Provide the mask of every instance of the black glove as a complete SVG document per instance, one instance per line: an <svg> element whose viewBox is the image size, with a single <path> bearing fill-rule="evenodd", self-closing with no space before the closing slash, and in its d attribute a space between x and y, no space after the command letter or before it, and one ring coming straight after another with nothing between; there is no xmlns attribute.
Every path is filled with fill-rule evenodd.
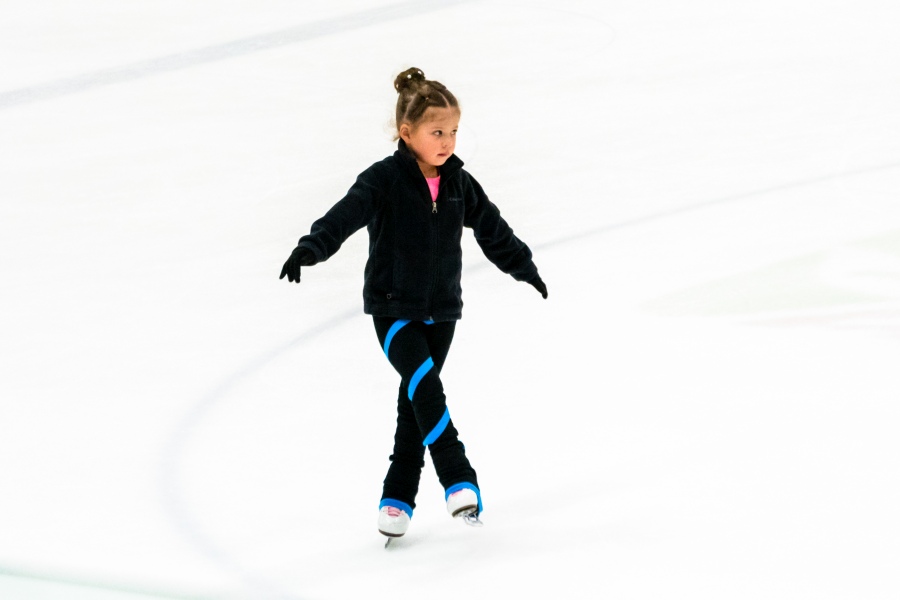
<svg viewBox="0 0 900 600"><path fill-rule="evenodd" d="M539 275L534 275L536 276L527 282L540 292L543 298L547 300L548 294L547 287L545 283L541 279Z"/></svg>
<svg viewBox="0 0 900 600"><path fill-rule="evenodd" d="M287 275L290 282L300 282L300 278L301 266L309 266L316 263L315 256L312 251L305 247L297 246L285 263L281 272L279 279L283 279Z"/></svg>

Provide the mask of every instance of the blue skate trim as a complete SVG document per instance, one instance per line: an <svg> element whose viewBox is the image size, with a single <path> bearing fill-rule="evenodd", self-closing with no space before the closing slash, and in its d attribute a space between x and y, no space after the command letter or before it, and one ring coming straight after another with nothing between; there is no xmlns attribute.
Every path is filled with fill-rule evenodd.
<svg viewBox="0 0 900 600"><path fill-rule="evenodd" d="M429 325L434 324L434 321L432 320L428 320L423 322L424 324Z"/></svg>
<svg viewBox="0 0 900 600"><path fill-rule="evenodd" d="M435 427L426 437L423 442L423 446L427 446L435 442L445 430L450 421L449 409L447 408L441 419Z"/></svg>
<svg viewBox="0 0 900 600"><path fill-rule="evenodd" d="M410 382L408 390L408 397L411 402L413 399L415 390L423 377L433 368L434 364L432 358L428 357L425 361L417 370L413 375Z"/></svg>
<svg viewBox="0 0 900 600"><path fill-rule="evenodd" d="M385 356L389 358L389 349L392 339L400 329L410 322L409 320L403 320L401 319L396 321L391 327L388 332L386 336L383 349Z"/></svg>
<svg viewBox="0 0 900 600"><path fill-rule="evenodd" d="M445 502L449 497L450 495L463 489L472 489L476 494L478 505L478 509L479 513L483 512L483 506L480 491L474 484L467 482L460 482L462 483L455 484L446 489L445 494Z"/></svg>
<svg viewBox="0 0 900 600"><path fill-rule="evenodd" d="M379 505L379 511L386 506L390 507L394 507L399 509L405 511L410 518L411 519L413 515L413 509L407 504L401 501L394 499L386 498L382 499Z"/></svg>

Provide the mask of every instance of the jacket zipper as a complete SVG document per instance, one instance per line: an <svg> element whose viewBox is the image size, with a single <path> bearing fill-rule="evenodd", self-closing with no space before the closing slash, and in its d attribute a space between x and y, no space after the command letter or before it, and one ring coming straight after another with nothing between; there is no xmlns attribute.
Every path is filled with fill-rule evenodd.
<svg viewBox="0 0 900 600"><path fill-rule="evenodd" d="M433 312L434 296L436 287L437 273L437 255L438 227L437 222L433 220L432 225L433 230L432 237L431 266L432 270L432 281L431 290L429 298L429 320L433 320ZM436 197L432 201L432 214L437 215L437 210ZM441 194L439 190L438 196Z"/></svg>

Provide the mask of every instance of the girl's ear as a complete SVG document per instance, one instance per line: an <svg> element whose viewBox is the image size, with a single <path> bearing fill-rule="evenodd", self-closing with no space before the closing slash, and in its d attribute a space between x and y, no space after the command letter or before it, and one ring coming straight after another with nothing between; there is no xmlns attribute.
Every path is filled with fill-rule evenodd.
<svg viewBox="0 0 900 600"><path fill-rule="evenodd" d="M408 123L401 124L398 132L400 137L404 142L409 143L410 139L411 129Z"/></svg>

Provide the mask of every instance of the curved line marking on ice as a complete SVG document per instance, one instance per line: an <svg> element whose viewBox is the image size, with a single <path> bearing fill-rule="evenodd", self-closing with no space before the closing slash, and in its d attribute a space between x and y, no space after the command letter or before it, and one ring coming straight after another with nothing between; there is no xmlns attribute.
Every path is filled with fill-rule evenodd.
<svg viewBox="0 0 900 600"><path fill-rule="evenodd" d="M312 327L281 346L274 348L252 360L243 368L228 375L197 402L179 424L163 452L162 481L166 509L177 525L199 549L222 566L238 574L242 581L258 590L265 590L274 597L293 598L283 590L274 590L271 582L263 580L249 572L214 543L191 516L180 495L179 463L187 444L197 427L240 382L253 375L283 354L303 345L360 315L359 307L355 306L318 325ZM538 244L535 249L554 248L606 233L642 225L670 217L696 212L728 203L751 199L782 191L898 168L900 163L891 163L787 183L697 203L595 228L581 233ZM467 272L491 265L485 261L466 269Z"/></svg>
<svg viewBox="0 0 900 600"><path fill-rule="evenodd" d="M267 595L258 597L288 599L296 598L289 592L277 588L269 581L259 577L246 569L237 560L221 549L194 519L182 497L182 485L179 466L187 445L196 430L203 421L240 382L254 374L281 355L305 344L322 334L330 331L359 314L359 308L355 307L307 330L288 342L268 351L249 362L246 366L230 374L200 399L180 422L164 447L161 468L161 484L164 507L176 526L204 555L234 574L257 594L261 592Z"/></svg>
<svg viewBox="0 0 900 600"><path fill-rule="evenodd" d="M289 599L295 595L248 571L218 546L193 518L180 493L179 464L187 444L198 426L240 382L256 373L281 355L333 330L359 314L359 307L353 307L318 325L310 328L289 342L268 351L247 363L245 367L229 374L198 401L180 422L163 450L161 476L165 507L179 528L197 547L221 566L233 571L247 585L270 596ZM237 56L365 26L376 21L361 22L358 15L341 26L336 19L177 55L171 56L21 90L0 94L0 107L46 99L95 87ZM535 245L534 250L554 248L595 236L734 202L755 198L773 193L896 168L900 163L889 164L834 173L815 178L796 181L729 196L708 200L607 225ZM396 13L414 6L437 10L466 0L441 2L409 2L362 13L371 18L381 12L381 22L409 15ZM468 267L466 271L478 270L490 264L485 262Z"/></svg>
<svg viewBox="0 0 900 600"><path fill-rule="evenodd" d="M109 68L0 93L0 109L54 98L85 91L102 86L127 82L155 75L184 69L298 43L426 13L474 0L412 0L330 18L277 31L248 37L228 42Z"/></svg>
<svg viewBox="0 0 900 600"><path fill-rule="evenodd" d="M751 199L775 193L868 174L900 168L900 163L895 162L880 165L839 172L821 176L772 186L742 193L699 202L626 220L620 222L602 226L579 233L535 245L533 249L543 249L550 248L609 232L643 225L670 217L678 216L734 202Z"/></svg>

